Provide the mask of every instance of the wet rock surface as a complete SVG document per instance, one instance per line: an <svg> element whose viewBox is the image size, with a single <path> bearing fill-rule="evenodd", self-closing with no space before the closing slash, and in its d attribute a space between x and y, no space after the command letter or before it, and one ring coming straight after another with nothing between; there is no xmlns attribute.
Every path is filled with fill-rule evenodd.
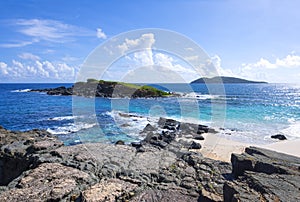
<svg viewBox="0 0 300 202"><path fill-rule="evenodd" d="M90 143L71 146L65 146L53 136L45 131L36 130L25 132L16 132L0 129L1 142L0 165L0 197L2 201L138 201L259 201L299 201L299 174L300 162L299 158L253 147L247 148L243 154L232 154L232 164L203 157L201 153L201 141L196 138L201 133L209 132L211 129L205 126L195 124L181 123L174 120L161 118L157 126L147 125L143 131L146 138L142 141L133 143L129 145L117 144ZM197 143L192 149L190 146Z"/></svg>

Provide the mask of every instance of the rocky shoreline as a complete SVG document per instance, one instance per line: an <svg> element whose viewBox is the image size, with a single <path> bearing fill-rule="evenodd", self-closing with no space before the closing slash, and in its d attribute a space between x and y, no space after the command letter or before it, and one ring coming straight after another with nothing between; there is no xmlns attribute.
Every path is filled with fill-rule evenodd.
<svg viewBox="0 0 300 202"><path fill-rule="evenodd" d="M143 98L154 97L160 97L173 96L173 94L155 88L147 85L141 86L133 84L120 82L97 80L91 79L86 82L79 82L75 83L72 87L67 87L63 86L55 88L41 89L33 89L29 92L44 92L50 95L61 95L68 96L72 95L88 97L97 97L120 98L138 98L145 97Z"/></svg>
<svg viewBox="0 0 300 202"><path fill-rule="evenodd" d="M146 138L140 142L136 142L126 145L120 140L115 144L90 143L71 146L66 146L54 136L44 130L35 130L24 132L10 131L0 127L0 197L2 201L151 201L247 201L300 201L300 158L264 149L253 147L246 148L244 154L232 154L230 163L215 160L203 157L201 153L201 141L203 141L202 133L214 133L215 131L207 126L180 122L170 119L160 118L157 128L148 124L142 132Z"/></svg>

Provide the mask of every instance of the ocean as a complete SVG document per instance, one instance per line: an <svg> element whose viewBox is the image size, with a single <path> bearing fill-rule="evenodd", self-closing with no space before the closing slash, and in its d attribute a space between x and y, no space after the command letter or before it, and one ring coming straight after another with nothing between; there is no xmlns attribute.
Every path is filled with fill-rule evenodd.
<svg viewBox="0 0 300 202"><path fill-rule="evenodd" d="M218 136L242 142L258 144L266 144L278 141L270 138L271 135L283 134L290 140L300 138L300 85L284 84L223 84L225 94L220 95L212 90L216 84L208 84L212 86L201 84L155 84L154 86L161 89L178 93L180 97L158 98L119 99L99 98L90 98L74 96L53 96L37 92L28 92L32 89L54 88L61 86L71 87L73 84L24 84L0 84L0 125L10 130L19 130L23 131L37 128L46 130L56 135L67 145L72 145L87 142L98 142L113 143L120 139L126 142L138 141L143 138L142 130L149 123L154 125L161 116L187 122L200 123L216 128L218 132Z"/></svg>

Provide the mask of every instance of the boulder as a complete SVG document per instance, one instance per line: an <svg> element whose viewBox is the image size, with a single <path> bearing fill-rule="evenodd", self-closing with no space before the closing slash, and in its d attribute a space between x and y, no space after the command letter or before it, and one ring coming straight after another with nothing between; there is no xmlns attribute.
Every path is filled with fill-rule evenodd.
<svg viewBox="0 0 300 202"><path fill-rule="evenodd" d="M204 140L204 137L201 135L195 135L194 138L196 140Z"/></svg>
<svg viewBox="0 0 300 202"><path fill-rule="evenodd" d="M190 149L201 149L201 144L194 141L193 140L189 148Z"/></svg>
<svg viewBox="0 0 300 202"><path fill-rule="evenodd" d="M245 149L245 153L241 154L232 154L231 163L232 161L232 172L236 180L226 182L223 187L224 191L224 201L291 201L300 201L300 158L289 155L255 147L250 147Z"/></svg>
<svg viewBox="0 0 300 202"><path fill-rule="evenodd" d="M281 140L286 140L287 139L284 135L280 134L276 134L278 135L272 135L271 138Z"/></svg>

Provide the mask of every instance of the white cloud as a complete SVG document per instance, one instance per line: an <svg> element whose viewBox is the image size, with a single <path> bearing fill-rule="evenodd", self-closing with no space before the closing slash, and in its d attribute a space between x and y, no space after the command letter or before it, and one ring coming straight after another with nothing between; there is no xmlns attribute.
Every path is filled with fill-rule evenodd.
<svg viewBox="0 0 300 202"><path fill-rule="evenodd" d="M65 62L72 62L80 60L80 58L74 57L67 55L65 56L61 59Z"/></svg>
<svg viewBox="0 0 300 202"><path fill-rule="evenodd" d="M152 33L146 33L148 34L143 34L140 38L136 39L128 39L126 38L124 43L118 46L118 47L122 54L124 54L127 50L132 49L142 49L140 50L147 49L151 49L153 45L155 42L154 34Z"/></svg>
<svg viewBox="0 0 300 202"><path fill-rule="evenodd" d="M215 55L211 57L211 61L214 65L214 67L215 67L217 71L220 76L237 76L231 71L233 70L223 68L221 64L221 58L217 55Z"/></svg>
<svg viewBox="0 0 300 202"><path fill-rule="evenodd" d="M266 59L262 58L256 62L252 63L242 64L239 70L238 74L245 77L250 79L261 80L265 80L271 82L277 82L275 83L282 82L298 82L299 78L296 76L300 70L300 56L294 54L290 54L285 57L280 59L281 58L277 58L272 62Z"/></svg>
<svg viewBox="0 0 300 202"><path fill-rule="evenodd" d="M155 37L153 33L146 33L137 38L130 39L128 38L124 39L124 42L116 46L121 53L125 55L123 58L113 65L108 71L110 73L106 75L113 80L119 80L125 77L129 74L131 75L130 78L132 82L148 82L152 80L156 82L160 80L160 82L189 82L193 79L197 78L197 74L195 70L187 63L179 58L173 56L166 53L162 53L153 51L153 47L155 43ZM194 57L190 59L196 59ZM120 71L121 68L124 71Z"/></svg>
<svg viewBox="0 0 300 202"><path fill-rule="evenodd" d="M262 58L257 62L255 63L244 64L243 67L243 68L248 69L253 69L264 68L268 69L285 68L299 68L300 66L300 56L296 55L287 55L286 57L281 59L277 58L274 63L271 63L269 60Z"/></svg>
<svg viewBox="0 0 300 202"><path fill-rule="evenodd" d="M28 60L24 61L26 62L21 62L13 59L10 65L0 61L0 77L2 81L6 81L29 82L35 81L52 82L56 82L60 81L67 82L74 82L76 74L78 71L79 67L75 66L75 67L69 65L63 62L52 62L45 60L46 61L34 60L36 61Z"/></svg>
<svg viewBox="0 0 300 202"><path fill-rule="evenodd" d="M196 61L200 58L199 57L198 55L192 55L194 56L190 56L183 58L189 62Z"/></svg>
<svg viewBox="0 0 300 202"><path fill-rule="evenodd" d="M91 37L95 35L94 31L89 29L64 23L60 21L45 19L20 19L11 21L11 26L18 26L16 31L28 37L31 37L31 40L22 41L2 44L0 44L0 47L7 48L14 48L21 47L33 44L38 42L45 41L57 43L64 43L76 40L75 37ZM106 36L103 32L102 37Z"/></svg>
<svg viewBox="0 0 300 202"><path fill-rule="evenodd" d="M38 41L39 40L34 40L32 41L26 41L20 42L10 43L0 44L0 47L7 48L15 48L22 47L33 44L34 43Z"/></svg>
<svg viewBox="0 0 300 202"><path fill-rule="evenodd" d="M28 60L40 60L40 57L31 53L23 53L18 55L21 59Z"/></svg>
<svg viewBox="0 0 300 202"><path fill-rule="evenodd" d="M3 62L0 62L0 66L1 74L6 75L8 74L7 68L7 64Z"/></svg>
<svg viewBox="0 0 300 202"><path fill-rule="evenodd" d="M32 19L28 20L21 19L14 22L17 23L15 24L20 26L19 32L32 37L43 40L54 42L58 42L60 43L66 40L70 40L71 39L67 37L74 36L90 36L92 35L91 31L84 28L71 25L60 22L61 21L51 20Z"/></svg>
<svg viewBox="0 0 300 202"><path fill-rule="evenodd" d="M101 28L97 28L97 37L102 39L106 39L107 37L105 33L103 32Z"/></svg>

